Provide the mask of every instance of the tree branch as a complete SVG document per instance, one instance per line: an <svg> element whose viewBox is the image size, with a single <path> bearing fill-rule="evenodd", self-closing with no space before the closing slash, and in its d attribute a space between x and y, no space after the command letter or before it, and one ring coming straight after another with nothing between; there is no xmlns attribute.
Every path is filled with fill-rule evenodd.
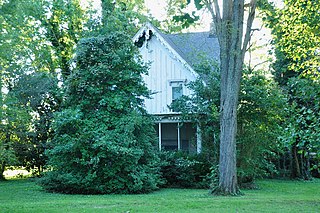
<svg viewBox="0 0 320 213"><path fill-rule="evenodd" d="M216 22L217 17L214 10L212 6L213 4L211 0L205 0L204 3L205 4L207 9L208 9L211 15L214 22Z"/></svg>
<svg viewBox="0 0 320 213"><path fill-rule="evenodd" d="M265 60L261 62L256 64L251 68L251 66L249 66L250 71L254 71L257 67L268 62L271 62L269 60Z"/></svg>
<svg viewBox="0 0 320 213"><path fill-rule="evenodd" d="M214 6L216 17L220 22L221 20L221 15L220 8L218 4L217 0L213 0L213 3L210 3L214 5Z"/></svg>
<svg viewBox="0 0 320 213"><path fill-rule="evenodd" d="M255 17L255 13L257 0L251 0L250 5L249 13L248 16L247 21L246 32L244 38L242 49L242 57L243 59L249 42L251 38L251 30L253 21Z"/></svg>
<svg viewBox="0 0 320 213"><path fill-rule="evenodd" d="M217 0L206 0L205 1L204 0L206 7L209 11L216 26L216 28L218 28L218 27L221 23L221 15L219 6L217 2ZM215 29L218 31L220 29Z"/></svg>

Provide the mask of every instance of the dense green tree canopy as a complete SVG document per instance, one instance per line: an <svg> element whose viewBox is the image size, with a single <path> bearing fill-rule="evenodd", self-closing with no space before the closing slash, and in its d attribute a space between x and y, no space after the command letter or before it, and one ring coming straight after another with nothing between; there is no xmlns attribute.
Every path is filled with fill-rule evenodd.
<svg viewBox="0 0 320 213"><path fill-rule="evenodd" d="M0 116L1 120L0 129L0 180L4 180L3 173L6 166L18 165L18 158L17 154L14 149L15 145L23 143L27 138L27 134L30 129L28 120L30 120L30 111L31 111L29 107L21 107L21 104L17 98L11 95L2 95L0 101Z"/></svg>
<svg viewBox="0 0 320 213"><path fill-rule="evenodd" d="M85 24L89 16L87 12L80 6L80 0L38 1L31 0L23 1L11 0L1 2L0 7L0 68L2 85L7 89L8 97L15 98L17 104L16 109L21 111L27 109L30 116L23 117L30 128L25 130L26 137L20 139L14 146L21 165L25 166L29 169L35 166L40 170L44 164L44 151L46 147L47 140L52 136L50 128L53 112L59 107L58 82L64 81L70 73L72 68L70 60L73 56L75 46L85 29Z"/></svg>
<svg viewBox="0 0 320 213"><path fill-rule="evenodd" d="M320 1L284 0L284 8L278 9L268 7L266 19L268 26L272 29L273 41L275 48L276 61L273 65L274 72L276 79L287 93L289 100L289 107L284 109L289 113L286 122L287 127L285 129L286 134L281 137L289 155L290 165L283 169L287 169L291 172L291 177L308 179L311 177L310 170L312 166L315 170L319 168L319 142L318 137L319 127L316 121L319 120L319 108L318 104L319 90L319 71L320 59L319 55L320 41L320 30L318 22L319 19Z"/></svg>
<svg viewBox="0 0 320 213"><path fill-rule="evenodd" d="M284 2L284 7L280 9L269 8L267 19L267 24L272 30L273 38L273 42L275 46L275 51L277 59L274 65L275 75L279 82L285 84L288 78L302 74L304 77L315 78L319 78L320 54L320 29L318 24L320 17L319 11L320 9L320 1L286 0Z"/></svg>
<svg viewBox="0 0 320 213"><path fill-rule="evenodd" d="M3 41L0 45L1 51L0 57L3 64L2 65L9 77L14 77L20 72L50 72L56 74L60 73L64 79L70 71L69 61L72 57L75 45L81 36L86 21L88 16L80 6L80 1L76 0L64 1L65 0L53 1L32 1L34 0L23 1L11 0L0 5L1 17L0 17L1 39Z"/></svg>
<svg viewBox="0 0 320 213"><path fill-rule="evenodd" d="M52 141L52 148L47 152L49 159L49 165L52 170L42 179L42 184L46 190L68 193L103 193L137 193L148 192L157 188L160 180L158 159L153 144L155 140L153 127L150 120L145 113L142 104L142 97L146 97L149 93L142 80L142 75L148 70L141 64L136 56L137 51L133 45L130 37L123 32L114 31L101 36L82 39L78 45L75 59L76 67L66 83L65 102L65 109L56 114L55 121L53 128L56 133Z"/></svg>

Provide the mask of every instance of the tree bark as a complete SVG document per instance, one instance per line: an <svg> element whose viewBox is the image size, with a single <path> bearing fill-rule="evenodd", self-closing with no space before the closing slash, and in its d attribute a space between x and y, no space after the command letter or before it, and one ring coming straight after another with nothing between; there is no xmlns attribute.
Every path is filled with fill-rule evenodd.
<svg viewBox="0 0 320 213"><path fill-rule="evenodd" d="M298 156L297 142L292 145L292 159L293 161L291 171L291 178L301 178L300 166Z"/></svg>
<svg viewBox="0 0 320 213"><path fill-rule="evenodd" d="M6 166L5 162L1 162L3 163L0 163L0 181L4 181L5 179L4 174L5 168L5 164Z"/></svg>
<svg viewBox="0 0 320 213"><path fill-rule="evenodd" d="M246 29L244 34L244 0L223 0L222 16L220 13L221 10L217 0L207 1L207 5L215 23L217 35L220 46L220 64L221 80L220 119L220 148L219 171L219 186L213 190L213 193L225 195L234 195L239 194L239 189L237 179L236 156L236 144L237 122L237 111L241 76L242 78L242 73L244 57L251 35L251 27L255 14L256 0L252 0L249 6Z"/></svg>

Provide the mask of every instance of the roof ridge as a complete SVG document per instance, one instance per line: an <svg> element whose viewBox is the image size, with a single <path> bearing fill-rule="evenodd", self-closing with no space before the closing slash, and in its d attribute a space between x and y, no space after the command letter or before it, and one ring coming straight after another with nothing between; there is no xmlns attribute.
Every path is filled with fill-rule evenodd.
<svg viewBox="0 0 320 213"><path fill-rule="evenodd" d="M194 32L186 32L172 33L162 33L158 28L158 32L159 30L162 34L167 35L180 35L195 34L208 34L211 32L209 31Z"/></svg>

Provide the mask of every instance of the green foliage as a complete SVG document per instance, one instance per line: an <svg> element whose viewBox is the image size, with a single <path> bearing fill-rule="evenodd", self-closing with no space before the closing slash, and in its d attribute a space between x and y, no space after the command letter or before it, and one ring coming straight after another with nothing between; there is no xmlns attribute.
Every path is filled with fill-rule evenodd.
<svg viewBox="0 0 320 213"><path fill-rule="evenodd" d="M148 96L148 91L142 81L141 75L147 72L145 67L143 67L138 63L133 60L133 55L137 53L133 46L128 41L129 37L119 32L115 32L103 36L85 39L79 43L76 62L79 70L75 71L68 82L69 87L67 93L72 94L66 102L70 105L78 105L83 111L91 112L95 110L104 109L108 112L119 114L131 111L131 107L142 110L142 99L138 96Z"/></svg>
<svg viewBox="0 0 320 213"><path fill-rule="evenodd" d="M189 155L182 152L162 152L161 155L162 169L161 167L162 176L165 181L165 186L169 187L194 188L208 188L211 180L209 176L210 174L210 169L212 166L212 164L205 154L197 155Z"/></svg>
<svg viewBox="0 0 320 213"><path fill-rule="evenodd" d="M0 181L6 180L3 173L8 165L13 165L17 163L17 158L15 153L12 147L12 144L10 143L5 143L1 138L0 145Z"/></svg>
<svg viewBox="0 0 320 213"><path fill-rule="evenodd" d="M87 16L80 6L79 0L63 1L64 0L54 1L32 1L34 0L20 1L15 0L5 2L0 8L1 13L0 24L2 31L0 35L2 42L0 46L1 52L7 54L0 54L3 63L3 67L8 78L16 78L20 73L27 72L50 72L55 74L60 73L64 79L70 72L70 68L69 61L72 57L75 45L81 36Z"/></svg>
<svg viewBox="0 0 320 213"><path fill-rule="evenodd" d="M288 114L285 124L285 133L281 138L285 151L289 153L289 158L284 155L284 159L291 163L281 169L291 171L291 177L308 179L311 177L310 170L311 164L317 165L312 156L317 156L319 147L318 137L319 127L317 120L319 120L319 108L318 104L319 90L319 67L320 63L319 56L319 37L320 29L318 23L319 17L320 1L285 0L283 9L267 8L266 19L268 26L272 29L273 41L275 48L276 60L273 66L276 79L287 93L289 100L289 107L285 108Z"/></svg>
<svg viewBox="0 0 320 213"><path fill-rule="evenodd" d="M26 114L21 117L17 116L24 125L23 133L19 132L15 125L7 126L11 123L6 123L7 127L11 130L10 135L14 135L19 138L12 145L19 160L21 165L25 166L29 169L36 167L41 171L46 159L43 154L46 144L52 133L50 127L52 120L52 114L59 107L60 101L58 98L58 80L63 81L70 73L72 67L69 62L73 55L75 46L81 35L88 17L86 12L80 6L80 1L76 0L65 1L63 0L54 1L48 0L41 1L27 0L25 1L13 0L1 2L0 7L0 67L2 86L8 90L8 96L15 104L4 103L8 109L14 112L23 112Z"/></svg>
<svg viewBox="0 0 320 213"><path fill-rule="evenodd" d="M199 74L198 78L194 81L187 84L188 88L193 91L193 94L189 96L183 96L179 99L172 103L170 107L180 112L182 116L182 120L192 121L200 125L202 136L203 149L202 152L203 154L207 155L212 163L218 163L219 157L217 150L219 149L219 115L220 79L216 61L208 60L202 60L202 63L195 65L195 71Z"/></svg>
<svg viewBox="0 0 320 213"><path fill-rule="evenodd" d="M143 14L146 14L147 10L145 7L144 0L136 0L132 1L128 0L119 0L115 1L111 0L102 0L101 3L102 9L102 13L101 22L98 26L98 32L101 33L100 29L104 32L113 31L124 31L131 37L133 37L140 27L146 22L153 19Z"/></svg>
<svg viewBox="0 0 320 213"><path fill-rule="evenodd" d="M277 84L273 80L266 77L260 70L253 73L247 70L244 70L243 78L240 93L240 97L238 113L238 163L238 169L239 183L253 182L258 177L274 175L277 171L274 165L277 153L283 148L279 145L278 136L282 134L282 124L286 115L283 110L287 103L287 99Z"/></svg>
<svg viewBox="0 0 320 213"><path fill-rule="evenodd" d="M27 135L27 131L29 130L27 121L30 119L30 115L28 113L28 107L22 109L16 98L9 95L1 96L0 103L0 114L1 118L0 131L0 179L4 179L3 177L3 173L6 166L14 165L18 164L16 150L14 149L15 145L22 142L26 139Z"/></svg>
<svg viewBox="0 0 320 213"><path fill-rule="evenodd" d="M47 147L47 142L51 140L52 134L51 124L54 112L60 107L61 99L60 88L58 84L62 85L71 73L74 65L71 60L75 53L75 48L81 37L103 27L109 26L108 30L119 29L132 32L136 29L135 23L144 17L140 13L143 9L143 0L131 1L117 1L114 11L110 10L104 17L98 17L96 12L90 8L82 8L80 0L59 0L53 1L49 0L39 1L29 0L23 1L12 0L8 1L0 1L0 68L3 84L9 91L9 96L15 99L15 106L5 103L13 111L26 112L29 116L24 116L21 122L30 128L21 133L11 126L1 127L1 134L5 134L5 129L11 129L10 135L21 135L12 145L21 164L29 169L37 167L40 173L46 160L44 152ZM124 28L122 24L130 18L130 23ZM114 5L114 1L103 1ZM101 24L103 18L106 24Z"/></svg>
<svg viewBox="0 0 320 213"><path fill-rule="evenodd" d="M282 127L286 112L282 110L287 104L287 99L279 87L273 80L266 77L262 71L252 71L245 69L242 80L239 100L238 117L238 130L237 134L238 140L237 144L238 148L237 161L239 183L253 182L256 178L264 176L271 176L277 173L275 165L277 161L279 152L282 152L283 146L279 143L278 136L282 134ZM219 158L218 147L218 138L219 127L217 126L218 122L219 96L219 77L217 71L212 71L212 67L215 67L213 63L202 63L197 66L197 71L201 76L194 82L192 82L187 86L195 92L192 97L183 97L175 102L172 106L177 108L182 112L184 119L191 119L201 124L203 128L203 152L210 156L211 162L217 163Z"/></svg>
<svg viewBox="0 0 320 213"><path fill-rule="evenodd" d="M19 102L21 107L29 108L30 111L33 116L28 121L31 128L27 133L27 138L22 142L15 144L15 149L20 161L21 165L25 167L29 170L37 168L37 176L41 173L46 160L44 153L48 142L52 137L52 132L51 125L53 117L53 113L59 108L61 95L59 94L58 81L53 75L45 73L33 73L29 74L24 74L20 75L11 91L9 91L9 95L14 96Z"/></svg>
<svg viewBox="0 0 320 213"><path fill-rule="evenodd" d="M290 85L290 89L293 100L289 113L295 116L289 116L292 120L288 122L291 128L289 128L295 132L289 131L288 132L291 136L286 137L289 143L295 141L299 137L299 143L297 146L306 148L310 151L315 151L319 149L319 137L320 137L319 133L320 128L319 124L320 112L320 85L318 81L314 81L307 79L296 79L292 78L288 83Z"/></svg>
<svg viewBox="0 0 320 213"><path fill-rule="evenodd" d="M51 44L50 46L54 55L50 57L56 56L55 61L55 69L59 68L62 76L65 80L71 72L71 68L68 62L72 59L74 51L74 47L81 37L83 32L85 29L84 25L88 18L86 12L81 8L79 0L74 0L64 1L60 0L58 1L45 1L40 4L40 10L41 12L38 17L41 22L42 27L45 29L45 39ZM48 14L48 11L51 11L51 14Z"/></svg>
<svg viewBox="0 0 320 213"><path fill-rule="evenodd" d="M151 120L144 112L142 104L142 98L148 95L148 91L143 82L141 75L148 70L137 61L136 50L129 36L122 32L115 31L105 35L81 40L77 47L76 61L77 67L67 81L66 86L65 109L56 114L55 121L53 127L55 135L52 141L52 148L48 150L49 164L52 170L46 174L40 183L46 190L67 193L97 194L114 193L138 193L149 192L158 188L160 182L159 161L153 144L156 140Z"/></svg>
<svg viewBox="0 0 320 213"><path fill-rule="evenodd" d="M288 83L290 90L290 94L291 102L290 106L287 110L289 115L286 121L285 134L281 137L284 147L292 152L294 164L293 168L288 168L292 170L292 177L301 177L307 179L311 178L310 169L318 170L319 158L320 143L319 138L320 127L319 123L320 115L320 104L319 106L320 88L319 82L308 79L303 79L291 78ZM296 165L296 161L299 161L299 165Z"/></svg>
<svg viewBox="0 0 320 213"><path fill-rule="evenodd" d="M288 78L297 76L301 74L310 78L319 78L318 68L320 64L319 55L320 29L318 23L320 16L318 12L320 8L320 1L286 0L284 3L284 8L275 10L274 8L269 8L266 19L268 25L272 30L273 38L273 42L276 48L275 51L277 59L274 65L275 75L278 81L282 84L286 84Z"/></svg>
<svg viewBox="0 0 320 213"><path fill-rule="evenodd" d="M168 18L162 23L164 29L168 32L181 32L182 29L185 29L191 26L196 26L194 25L200 24L200 18L199 11L203 9L204 8L204 4L201 0L197 0L192 2L188 0L167 0L167 14ZM189 6L192 4L195 6L196 10L191 11Z"/></svg>

